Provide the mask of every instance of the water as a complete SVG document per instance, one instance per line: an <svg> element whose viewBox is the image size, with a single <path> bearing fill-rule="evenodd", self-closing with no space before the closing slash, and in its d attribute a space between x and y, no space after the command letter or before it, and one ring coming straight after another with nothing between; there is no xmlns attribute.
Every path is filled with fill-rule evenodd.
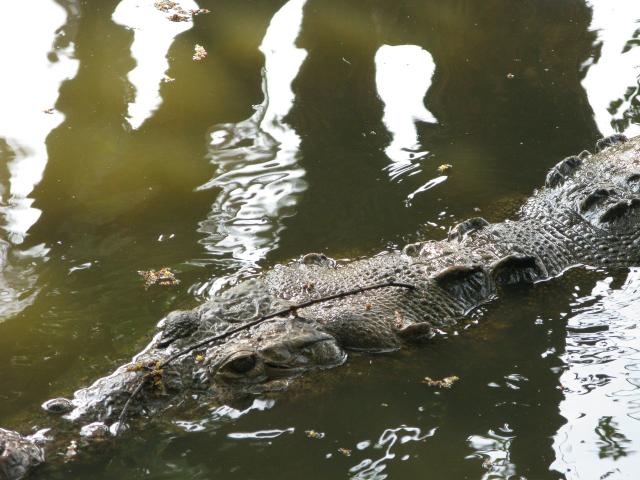
<svg viewBox="0 0 640 480"><path fill-rule="evenodd" d="M638 84L640 5L635 1L377 1L257 0L181 1L183 9L206 8L212 12L173 23L149 1L6 0L0 22L3 74L0 83L0 202L2 229L0 288L0 425L25 432L47 424L38 407L45 399L66 394L111 371L148 342L156 322L170 309L191 307L238 279L311 250L339 258L364 255L420 238L439 238L455 221L480 214L490 220L504 220L541 183L547 170L562 157L592 146L597 137L614 132L639 133ZM555 281L509 292L503 300L486 308L477 326L423 349L386 355L352 355L343 368L309 375L285 393L239 405L181 411L55 472L40 470L33 478L320 478L557 479L636 478L640 460L640 347L636 330L640 285L639 272L575 271ZM176 289L144 289L136 271L164 266L174 269L182 282ZM421 378L461 377L451 390L434 390L421 383ZM196 43L209 53L201 62L192 60Z"/></svg>

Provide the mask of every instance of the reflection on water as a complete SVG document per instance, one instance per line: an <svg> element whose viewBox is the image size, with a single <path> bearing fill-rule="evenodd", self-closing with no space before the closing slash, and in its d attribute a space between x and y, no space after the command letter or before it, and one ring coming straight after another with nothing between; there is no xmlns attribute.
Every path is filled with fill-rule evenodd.
<svg viewBox="0 0 640 480"><path fill-rule="evenodd" d="M416 45L400 45L396 46L382 45L375 54L376 74L376 83L378 94L384 105L383 123L392 135L392 141L384 151L393 163L388 167L390 178L395 179L406 173L414 174L420 160L427 156L428 152L422 149L415 123L418 121L436 123L436 118L425 108L424 99L431 84L436 67L432 57L427 51Z"/></svg>
<svg viewBox="0 0 640 480"><path fill-rule="evenodd" d="M420 442L435 435L436 428L431 429L430 431L423 435L420 428L402 426L404 427L386 429L382 434L378 440L373 446L367 441L360 442L356 447L360 450L364 450L371 447L375 450L382 450L382 455L375 459L367 458L363 460L349 470L353 478L361 480L382 480L390 477L385 471L387 466L386 462L395 458L398 453L393 450L399 444L405 444L409 442ZM400 459L403 460L408 460L408 455Z"/></svg>
<svg viewBox="0 0 640 480"><path fill-rule="evenodd" d="M275 404L275 400L269 399L256 398L247 408L241 410L227 405L218 406L211 409L211 414L205 418L197 420L178 420L174 422L179 427L188 432L198 432L206 430L208 426L219 424L221 420L236 420L249 413L255 411L264 411L272 408Z"/></svg>
<svg viewBox="0 0 640 480"><path fill-rule="evenodd" d="M468 438L469 445L475 452L465 458L472 459L476 458L482 460L482 467L487 471L482 477L483 480L497 479L511 479L516 473L516 467L510 460L511 443L514 437L506 426L502 428L502 434L498 434L493 430L489 430L487 434L483 435L473 435Z"/></svg>
<svg viewBox="0 0 640 480"><path fill-rule="evenodd" d="M382 45L375 54L377 92L384 105L383 123L392 136L392 140L385 150L386 155L392 162L387 168L390 178L401 182L404 176L410 176L420 173L420 162L429 157L429 152L422 147L415 122L437 123L437 120L424 104L425 97L432 83L432 79L436 67L431 54L417 45ZM439 176L428 181L407 196L407 206L420 193L428 190L445 181L447 176Z"/></svg>
<svg viewBox="0 0 640 480"><path fill-rule="evenodd" d="M1 113L0 118L0 165L7 168L0 175L0 222L7 234L6 238L16 246L23 243L28 231L40 217L41 211L32 207L33 200L30 196L34 188L41 181L48 159L46 137L64 120L64 115L55 109L61 84L75 75L78 65L74 55L71 26L78 14L75 2L67 1L60 5L51 1L29 1L5 4L0 19L0 43L5 46L18 44L20 48L3 48L0 55L4 72L0 94ZM44 259L48 251L42 244L26 250L12 247L0 237L0 321L21 311L35 300L38 262ZM26 11L34 11L38 14L25 17Z"/></svg>
<svg viewBox="0 0 640 480"><path fill-rule="evenodd" d="M263 71L263 103L254 107L257 111L249 118L239 123L218 125L211 134L210 153L211 162L218 168L216 177L200 188L219 190L207 219L200 224L200 231L207 235L204 241L205 247L223 265L251 269L277 246L283 218L293 215L298 196L306 189L305 172L297 163L300 137L284 120L296 99L291 87L307 55L306 50L295 47L301 27L305 0L290 0L272 18L260 48L265 57L265 67ZM220 287L219 281L200 287L199 294L209 288L211 294Z"/></svg>
<svg viewBox="0 0 640 480"><path fill-rule="evenodd" d="M236 439L243 440L247 439L258 440L271 439L276 438L284 434L291 434L296 430L292 427L285 429L276 429L262 430L254 432L237 432L229 433L228 437L232 439Z"/></svg>
<svg viewBox="0 0 640 480"><path fill-rule="evenodd" d="M11 249L8 244L0 239L0 322L20 312L34 301L39 289L36 285L40 263L47 260L46 254L50 251L41 244L27 250Z"/></svg>
<svg viewBox="0 0 640 480"><path fill-rule="evenodd" d="M552 468L563 473L569 479L600 478L620 478L621 472L635 472L640 461L640 339L637 325L640 301L640 269L632 269L622 288L612 288L612 277L599 282L590 295L575 299L574 315L569 321L566 351L562 358L567 368L560 378L565 395L559 410L568 422L557 433L554 444L556 460Z"/></svg>
<svg viewBox="0 0 640 480"><path fill-rule="evenodd" d="M594 28L604 45L587 67L584 85L578 67L593 52L586 2L306 2L302 0L197 0L213 12L193 32L191 20L175 23L154 8L154 0L76 1L82 7L77 36L70 31L76 0L6 1L0 36L3 40L3 110L0 116L0 188L4 226L13 242L0 243L0 318L22 312L0 325L0 425L28 432L44 399L67 394L114 367L143 344L152 324L172 308L186 308L196 302L182 288L208 275L224 278L199 286L205 295L253 270L265 257L291 257L314 248L337 256L369 255L382 245L396 245L428 218L427 238L442 236L434 231L448 222L476 214L502 220L506 214L495 203L530 193L557 159L588 146L596 128L585 100L586 88L600 128L634 131L638 35L631 26L637 18L630 1L592 0ZM554 451L550 439L557 431L554 468L573 479L621 471L619 476L637 474L639 364L631 304L638 303L635 271L622 289L604 281L591 296L576 300L566 356L564 323L545 319L567 310L566 289L574 284L558 278L562 299L526 294L526 308L514 301L497 315L488 306L485 326L418 350L381 357L352 356L352 363L306 380L299 390L214 408L199 397L170 411L175 422L151 421L134 436L120 440L106 468L90 454L75 466L62 466L55 478L557 478L562 474L549 471ZM209 269L183 269L179 289L142 289L134 270L180 265L203 256L200 238L211 256L202 261ZM216 66L166 57L181 31L205 39ZM463 380L450 393L425 391L419 380L426 375L457 375ZM557 413L562 392L554 389L564 360L566 397ZM252 111L263 67L264 101ZM74 81L59 87L76 70L75 51L83 63ZM437 176L436 166L454 163L452 174ZM313 426L325 437L307 438L305 430ZM29 230L39 212L31 208L31 196L44 216ZM167 70L176 78L170 85L161 84ZM294 428L274 441L261 439ZM214 170L209 169L202 152L208 151ZM533 324L540 307L545 322ZM340 447L353 450L350 457L338 453ZM46 163L45 180L34 190ZM605 15L610 5L617 7L614 17ZM414 200L417 208L407 208L401 202ZM213 177L197 194L191 190Z"/></svg>
<svg viewBox="0 0 640 480"><path fill-rule="evenodd" d="M128 78L135 90L134 98L128 105L127 121L135 130L158 109L162 101L160 94L160 86L163 80L170 80L165 74L169 66L167 56L168 51L177 35L191 28L193 24L191 15L175 13L177 11L175 7L163 10L155 6L153 1L147 0L122 0L118 5L112 16L114 22L129 28L133 31L134 38L131 47L131 55L136 61L136 67L129 73ZM194 0L181 0L178 6L185 12L199 8ZM179 15L180 21L171 21L168 17L173 14Z"/></svg>
<svg viewBox="0 0 640 480"><path fill-rule="evenodd" d="M582 84L587 93L598 129L604 136L616 132L623 132L630 136L634 136L640 133L640 84L638 78L640 74L640 17L640 3L636 0L620 0L613 2L606 0L586 0L593 10L593 17L590 29L597 33L596 53L582 66L588 70Z"/></svg>
<svg viewBox="0 0 640 480"><path fill-rule="evenodd" d="M8 150L0 149L0 161L8 163L8 189L3 195L1 206L6 229L12 242L20 244L30 227L37 221L41 212L31 206L34 200L28 197L42 178L47 161L47 149L45 141L49 133L64 120L63 114L55 109L59 89L62 82L73 77L77 70L78 62L73 59L74 45L67 37L68 32L62 28L69 21L68 16L76 14L75 3L65 2L66 9L52 1L24 0L3 5L3 13L0 17L0 43L5 46L18 44L20 48L3 48L0 54L4 73L0 93L0 103L2 110L0 117L0 139L6 143ZM30 10L38 14L25 16ZM28 20L28 27L20 20Z"/></svg>

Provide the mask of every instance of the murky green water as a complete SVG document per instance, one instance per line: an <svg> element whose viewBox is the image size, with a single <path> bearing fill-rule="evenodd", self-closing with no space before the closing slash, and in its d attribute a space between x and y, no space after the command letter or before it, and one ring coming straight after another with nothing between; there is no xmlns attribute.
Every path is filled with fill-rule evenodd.
<svg viewBox="0 0 640 480"><path fill-rule="evenodd" d="M428 1L296 0L183 0L182 7L210 9L192 21L172 22L148 0L6 0L0 22L2 79L0 83L0 179L3 270L0 275L0 425L26 433L47 424L38 406L51 396L66 395L112 370L148 342L156 322L171 309L192 307L237 279L311 250L341 258L369 254L419 238L440 238L455 221L480 214L493 221L511 215L554 163L615 131L635 135L639 129L640 4L633 0ZM33 478L98 479L181 478L413 478L458 479L636 478L640 463L640 342L635 324L640 313L640 272L573 271L560 280L515 291L486 309L476 327L424 349L381 356L355 355L340 369L313 374L276 398L256 398L253 404L180 413L54 472L42 470ZM176 289L144 289L137 271L164 266L174 269L182 282ZM432 390L419 380L455 374L462 379L450 390ZM196 43L209 53L200 61L192 60ZM323 433L325 438L308 438L307 429Z"/></svg>

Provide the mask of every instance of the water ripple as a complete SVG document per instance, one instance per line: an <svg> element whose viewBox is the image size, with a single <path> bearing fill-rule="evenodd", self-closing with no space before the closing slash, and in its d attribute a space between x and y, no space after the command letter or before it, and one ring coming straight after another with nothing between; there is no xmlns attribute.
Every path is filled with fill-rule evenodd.
<svg viewBox="0 0 640 480"><path fill-rule="evenodd" d="M496 479L507 479L516 474L516 468L510 459L511 444L514 438L513 435L504 434L502 435L493 430L489 430L486 435L471 435L467 440L474 453L467 456L467 460L476 458L482 460L482 466L486 471L482 478L483 480ZM507 426L502 430L506 433L511 433Z"/></svg>
<svg viewBox="0 0 640 480"><path fill-rule="evenodd" d="M388 478L388 474L385 472L386 466L386 462L395 458L394 448L398 444L405 444L409 442L416 442L424 440L435 435L436 428L433 428L423 435L420 428L402 426L402 427L386 429L381 435L374 447L376 449L383 449L383 454L378 459L366 458L349 470L353 478L360 480L382 480ZM366 449L370 444L366 442L360 442L357 449Z"/></svg>
<svg viewBox="0 0 640 480"><path fill-rule="evenodd" d="M292 434L296 430L292 427L285 429L277 429L263 430L252 432L237 432L229 433L227 437L234 439L257 439L259 440L276 438L284 434Z"/></svg>
<svg viewBox="0 0 640 480"><path fill-rule="evenodd" d="M599 301L580 311L569 320L565 354L561 357L567 368L560 378L565 397L560 406L560 412L568 422L560 428L554 439L556 458L552 468L565 474L567 479L590 478L602 478L620 471L633 471L638 462L637 449L633 447L640 444L640 335L637 324L640 300L640 270L632 268L622 288L611 289L612 277L598 283L591 295L599 297Z"/></svg>
<svg viewBox="0 0 640 480"><path fill-rule="evenodd" d="M202 242L216 263L231 270L239 270L234 277L256 268L257 264L271 251L277 247L285 218L294 215L299 195L306 190L305 171L298 164L300 137L284 120L294 104L295 96L291 87L307 55L306 50L296 47L295 43L301 29L305 0L290 0L273 17L260 47L265 57L265 67L263 71L263 85L264 101L255 108L255 114L240 123L217 125L211 134L209 157L217 169L216 176L198 189L217 189L218 195L207 218L200 223L199 231L205 235ZM229 278L198 286L198 293L215 293Z"/></svg>

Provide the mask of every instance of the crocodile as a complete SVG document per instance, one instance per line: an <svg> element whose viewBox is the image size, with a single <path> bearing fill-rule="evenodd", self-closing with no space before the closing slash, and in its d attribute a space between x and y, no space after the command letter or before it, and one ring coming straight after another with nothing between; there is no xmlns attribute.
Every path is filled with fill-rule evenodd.
<svg viewBox="0 0 640 480"><path fill-rule="evenodd" d="M517 219L492 224L477 216L451 228L446 239L419 242L351 261L335 261L322 254L309 254L243 281L192 310L170 312L161 322L153 339L133 360L87 387L76 391L72 399L57 398L44 403L43 408L81 426L82 438L114 436L134 425L134 419L145 419L193 397L224 403L240 396L284 389L303 372L340 366L346 360L348 351L385 352L429 341L452 332L480 306L497 298L506 286L548 280L573 267L588 266L607 269L624 268L640 264L640 136L630 140L619 134L598 141L593 155L587 151L563 159L548 172L544 186L534 192L521 208ZM43 443L10 431L0 429L0 480L16 480L44 459L44 451L69 441L68 432Z"/></svg>

